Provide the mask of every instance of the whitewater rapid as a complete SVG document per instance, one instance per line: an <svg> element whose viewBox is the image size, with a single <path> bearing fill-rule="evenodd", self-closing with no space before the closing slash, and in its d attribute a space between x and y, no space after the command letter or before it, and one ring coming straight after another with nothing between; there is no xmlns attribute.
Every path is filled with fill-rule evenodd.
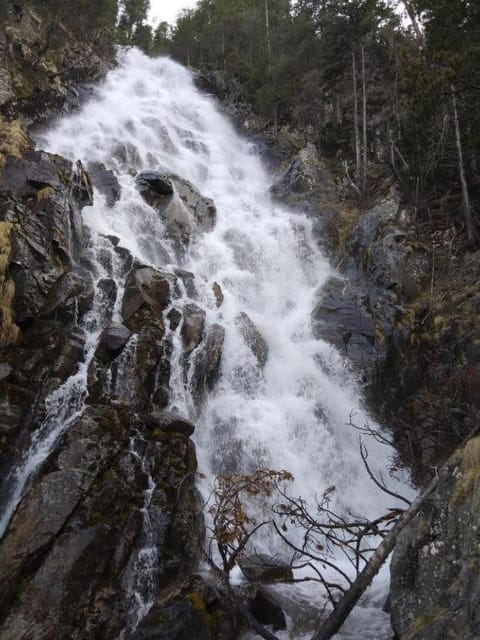
<svg viewBox="0 0 480 640"><path fill-rule="evenodd" d="M119 53L119 63L78 113L62 119L36 136L39 147L85 164L98 160L116 173L122 188L121 199L110 209L101 194L96 192L93 206L84 209L82 217L94 236L116 236L138 261L167 271L178 267L194 273L198 299L194 300L206 311L207 326L217 322L226 329L219 381L202 408L197 407L179 368L171 374L171 406L196 422L195 440L201 475L200 487L207 496L215 474L245 472L258 468L287 469L296 479L291 493L312 502L328 487L335 486L334 508L376 516L393 501L376 489L366 473L359 454L358 433L348 425L353 411L357 425L369 421L355 380L341 354L312 335L310 316L320 287L333 272L313 237L310 220L300 213L287 210L273 201L269 191L272 181L253 144L239 135L212 98L198 91L189 72L169 59L149 59L136 50ZM175 174L192 182L204 196L214 199L218 217L213 231L195 237L184 254L178 256L166 237L163 223L158 214L142 200L135 186L135 174L149 168ZM242 312L249 315L268 345L268 358L262 371L243 339L235 318ZM374 471L384 469L392 452L373 441L368 446ZM351 638L388 638L385 617L376 609L378 631L355 629ZM219 283L225 300L218 309L211 285ZM258 540L257 547L272 550L272 539L268 535ZM185 290L183 303L191 302Z"/></svg>

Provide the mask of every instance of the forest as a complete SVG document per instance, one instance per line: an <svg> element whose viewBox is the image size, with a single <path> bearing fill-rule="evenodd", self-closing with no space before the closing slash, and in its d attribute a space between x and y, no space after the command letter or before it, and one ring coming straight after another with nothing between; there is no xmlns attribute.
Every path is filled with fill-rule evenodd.
<svg viewBox="0 0 480 640"><path fill-rule="evenodd" d="M480 94L480 4L471 0L297 0L201 0L194 9L181 10L174 25L163 22L154 27L148 22L149 0L103 0L93 5L85 0L74 4L57 0L36 0L38 10L50 19L50 40L63 23L82 36L88 35L99 47L113 44L136 45L151 55L166 55L199 72L220 72L223 84L255 110L275 130L284 124L305 131L324 155L339 160L361 202L374 191L380 167L387 167L401 186L403 196L416 215L418 224L430 231L455 227L464 247L475 246L479 240L476 215L480 201L480 118L477 107Z"/></svg>
<svg viewBox="0 0 480 640"><path fill-rule="evenodd" d="M388 165L401 186L404 195L416 212L419 223L438 229L458 225L468 247L479 242L475 212L479 205L480 191L479 157L480 123L477 106L480 95L479 37L480 29L480 5L470 0L411 0L403 2L389 2L385 0L300 0L294 4L286 0L241 0L201 0L196 9L183 11L174 26L162 23L157 27L149 51L170 55L184 64L202 70L221 70L228 82L234 80L244 88L246 99L276 127L285 123L301 129L308 129L323 153L342 160L360 197L365 198L375 187L375 165Z"/></svg>

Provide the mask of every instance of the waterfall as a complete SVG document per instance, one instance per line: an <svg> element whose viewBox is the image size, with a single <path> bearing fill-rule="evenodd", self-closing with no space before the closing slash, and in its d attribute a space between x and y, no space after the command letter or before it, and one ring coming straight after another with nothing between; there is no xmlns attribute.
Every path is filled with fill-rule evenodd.
<svg viewBox="0 0 480 640"><path fill-rule="evenodd" d="M178 331L172 334L173 353L170 397L175 409L196 421L195 439L204 493L208 493L213 478L217 473L246 472L258 468L287 469L295 478L293 493L313 502L327 487L336 486L334 508L370 515L392 506L392 501L377 490L366 473L359 454L357 433L348 425L353 411L358 425L368 421L356 381L340 353L312 336L310 317L318 290L333 271L313 238L310 219L276 204L270 197L271 178L258 156L255 145L239 136L212 99L196 89L188 71L168 59L149 59L136 50L119 53L119 64L94 91L93 96L80 112L61 120L37 135L38 146L74 160L102 162L118 176L122 189L121 199L111 208L98 192L93 206L83 209L84 223L92 229L92 237L116 236L140 263L169 270L180 267L195 274L196 299L184 288L183 303L196 303L205 311L207 328L218 322L225 330L220 378L200 409L194 402L181 361ZM216 204L217 220L213 230L192 238L187 250L179 254L167 239L161 217L141 198L135 185L136 172L153 168L186 178ZM269 350L262 364L245 342L240 319L248 316ZM391 452L374 441L369 445L373 471L383 469ZM373 636L371 628L344 638L388 637L388 631ZM212 288L214 282L220 285L224 301L218 308ZM256 541L257 547L271 550L271 537ZM150 486L144 497L148 508Z"/></svg>

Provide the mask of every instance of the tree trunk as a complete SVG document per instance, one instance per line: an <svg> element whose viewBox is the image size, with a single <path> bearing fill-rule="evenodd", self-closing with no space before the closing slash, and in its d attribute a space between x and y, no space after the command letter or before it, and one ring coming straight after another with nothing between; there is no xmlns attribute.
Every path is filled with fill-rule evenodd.
<svg viewBox="0 0 480 640"><path fill-rule="evenodd" d="M269 17L268 0L265 0L265 18L266 38L267 50L268 62L270 77L272 73L272 62L271 43L270 32Z"/></svg>
<svg viewBox="0 0 480 640"><path fill-rule="evenodd" d="M419 41L423 44L424 37L419 25L416 14L411 4L410 0L401 0L404 6L410 20L415 33Z"/></svg>
<svg viewBox="0 0 480 640"><path fill-rule="evenodd" d="M458 162L462 194L464 216L466 227L468 244L473 245L480 239L474 225L472 209L469 194L467 181L464 162L458 113L456 96L455 91L455 87L452 83L451 88L451 92L453 113L455 133L457 157Z"/></svg>
<svg viewBox="0 0 480 640"><path fill-rule="evenodd" d="M356 172L359 176L361 173L361 148L360 135L358 111L358 85L357 81L356 58L355 53L352 49L352 78L353 84L354 106L354 125L355 147L356 168Z"/></svg>
<svg viewBox="0 0 480 640"><path fill-rule="evenodd" d="M367 183L368 162L367 139L367 106L366 83L365 60L365 46L362 42L361 52L362 68L362 116L363 138L363 151L362 174L362 191L365 195Z"/></svg>

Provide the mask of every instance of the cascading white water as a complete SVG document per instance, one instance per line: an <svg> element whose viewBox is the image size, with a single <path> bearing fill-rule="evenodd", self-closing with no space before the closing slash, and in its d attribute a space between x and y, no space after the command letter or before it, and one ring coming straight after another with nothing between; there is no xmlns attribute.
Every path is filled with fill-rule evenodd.
<svg viewBox="0 0 480 640"><path fill-rule="evenodd" d="M147 487L144 491L144 503L142 509L143 536L139 546L130 557L129 565L126 570L123 579L129 616L129 622L119 635L119 640L125 638L136 629L139 623L148 612L154 602L155 588L155 582L158 570L158 553L156 545L156 533L150 510L152 499L156 486L151 472L152 460L140 452L146 446L141 434L136 433L130 440L130 456L136 459L142 472L147 477Z"/></svg>
<svg viewBox="0 0 480 640"><path fill-rule="evenodd" d="M89 246L85 248L85 257L91 266L95 293L93 297L93 304L80 325L86 336L83 360L74 374L70 377L45 400L45 417L34 431L30 444L17 463L9 472L2 485L3 510L0 519L0 540L4 534L13 515L31 480L54 449L60 438L83 412L87 395L87 381L88 367L94 355L100 333L104 327L112 317L112 310L102 290L97 287L102 278L116 276L115 267L118 268L119 258L112 249L111 244L94 232L90 240ZM113 273L109 272L102 266L99 255L109 252Z"/></svg>
<svg viewBox="0 0 480 640"><path fill-rule="evenodd" d="M106 207L100 194L95 194L95 205L84 210L84 220L96 233L117 236L140 262L168 269L178 266L194 272L200 303L207 312L207 323L220 323L226 330L220 379L197 419L196 442L200 470L210 483L216 473L265 467L289 470L295 477L294 493L311 501L327 487L336 485L336 508L374 515L393 502L377 491L366 474L359 455L357 434L347 425L352 410L358 411L355 420L362 424L368 417L362 412L360 396L340 354L311 334L310 315L318 288L332 271L313 240L309 219L272 203L269 192L271 179L256 154L254 145L240 137L216 107L213 99L197 91L188 71L167 59L149 59L136 50L120 53L120 62L79 113L62 120L39 138L39 146L75 160L99 161L115 171L123 188L120 201L112 208ZM213 199L217 208L217 221L214 230L194 239L179 265L174 251L165 238L163 224L158 214L143 201L135 187L134 172L155 167L190 180L204 195ZM241 336L236 318L245 311L268 343L268 358L263 372ZM171 376L171 396L178 411L193 414L194 405L179 368ZM374 470L384 467L388 453L373 441L369 447ZM225 301L217 309L212 283L220 283ZM389 637L373 634L356 630L356 638ZM179 350L180 338L173 339Z"/></svg>

